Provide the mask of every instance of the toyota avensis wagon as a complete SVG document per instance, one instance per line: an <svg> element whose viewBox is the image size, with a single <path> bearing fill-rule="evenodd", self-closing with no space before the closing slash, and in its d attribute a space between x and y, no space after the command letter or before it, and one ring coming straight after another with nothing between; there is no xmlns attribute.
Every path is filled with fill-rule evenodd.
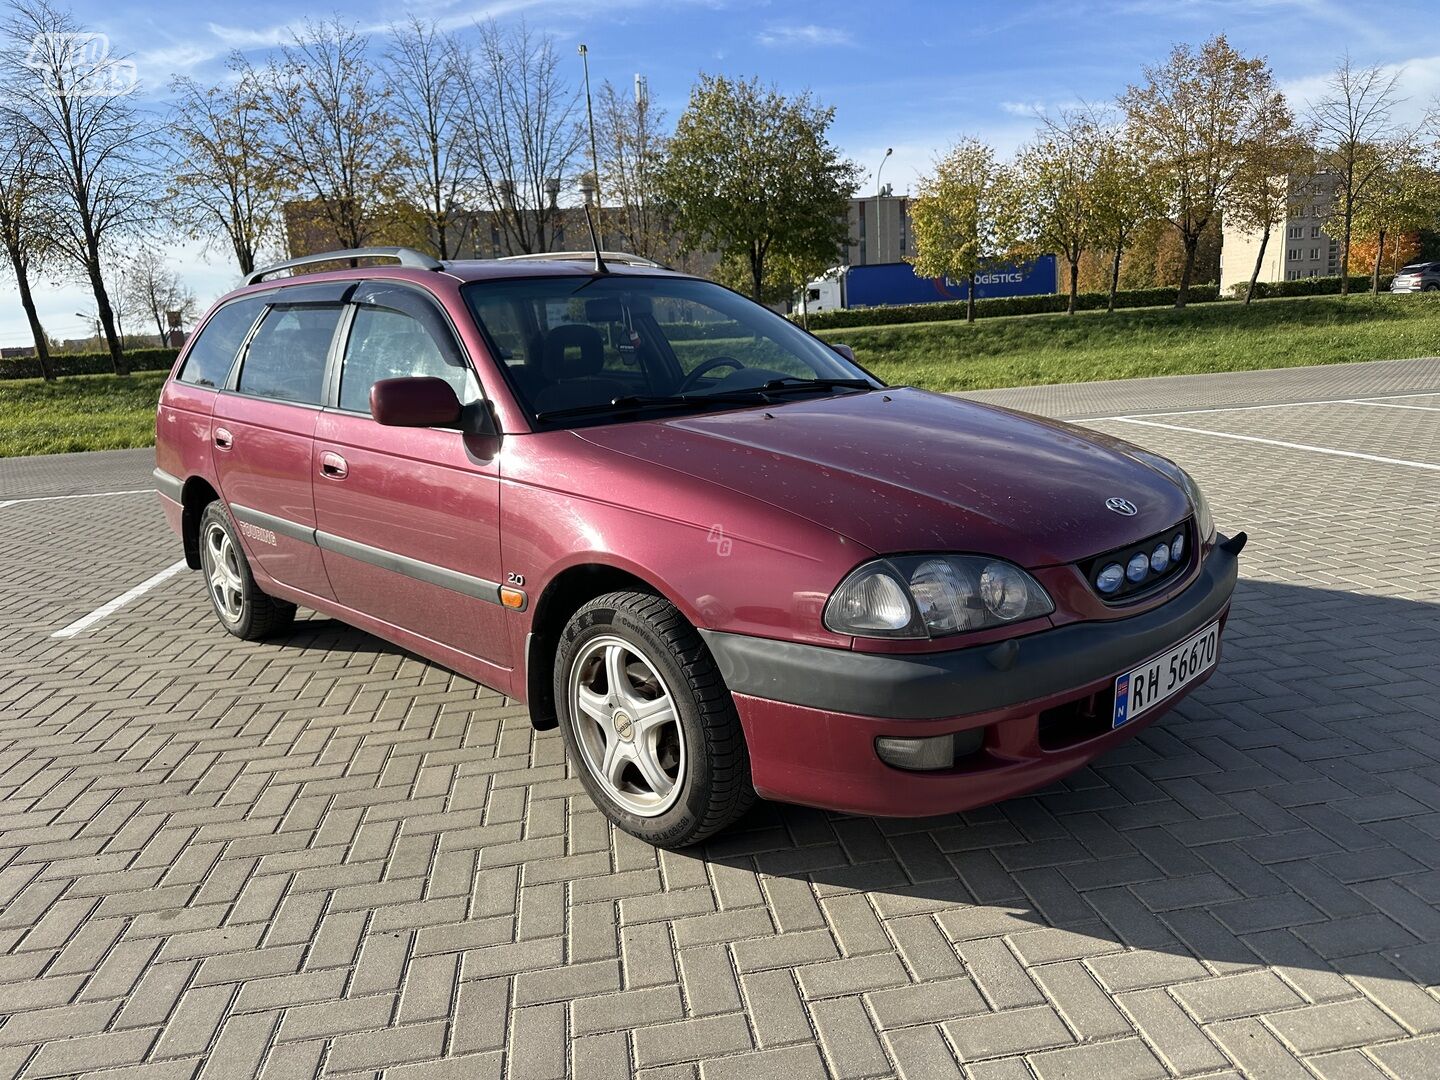
<svg viewBox="0 0 1440 1080"><path fill-rule="evenodd" d="M210 310L165 384L158 413L156 481L165 511L225 630L251 641L283 632L299 604L348 622L526 703L535 728L560 727L568 755L594 801L620 828L661 846L692 844L735 820L757 796L867 815L931 815L989 803L1054 782L1153 721L1214 671L1245 535L1219 537L1197 484L1171 461L1092 431L912 388L888 387L834 347L721 286L626 257L440 263L404 248L338 253L353 268L264 280L313 257L261 271ZM395 263L355 269L359 254Z"/></svg>

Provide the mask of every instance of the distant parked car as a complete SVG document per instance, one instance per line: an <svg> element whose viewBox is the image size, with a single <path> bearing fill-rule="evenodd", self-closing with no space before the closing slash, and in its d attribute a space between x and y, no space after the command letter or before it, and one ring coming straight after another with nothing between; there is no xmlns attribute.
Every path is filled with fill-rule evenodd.
<svg viewBox="0 0 1440 1080"><path fill-rule="evenodd" d="M738 818L756 795L859 814L919 816L972 808L1052 783L1149 725L1215 671L1245 534L1219 535L1199 486L1174 462L1094 431L912 388L887 387L835 347L723 287L631 258L440 262L402 248L303 258L258 272L207 315L164 387L158 414L156 479L165 511L227 632L252 641L285 630L300 604L353 624L527 703L536 728L560 727L578 778L610 820L637 836L669 848L696 842ZM480 743L493 716L452 714L434 747ZM400 263L264 280L278 270L382 255ZM468 782L485 785L488 763L468 762Z"/></svg>
<svg viewBox="0 0 1440 1080"><path fill-rule="evenodd" d="M1402 268L1393 279L1390 292L1395 293L1407 293L1440 290L1440 262L1422 262L1408 265Z"/></svg>

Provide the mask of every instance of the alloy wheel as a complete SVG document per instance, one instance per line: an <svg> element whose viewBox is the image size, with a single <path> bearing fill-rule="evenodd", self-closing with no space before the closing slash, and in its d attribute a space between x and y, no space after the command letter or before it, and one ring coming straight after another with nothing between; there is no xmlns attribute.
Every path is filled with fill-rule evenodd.
<svg viewBox="0 0 1440 1080"><path fill-rule="evenodd" d="M203 546L205 569L209 589L218 614L228 623L238 623L244 614L244 585L239 563L239 555L229 534L220 524L212 522L206 530Z"/></svg>
<svg viewBox="0 0 1440 1080"><path fill-rule="evenodd" d="M615 635L605 635L588 642L571 667L568 687L569 707L577 743L586 767L615 802L634 815L653 817L665 813L681 795L686 763L684 739L674 698L655 665L638 646Z"/></svg>

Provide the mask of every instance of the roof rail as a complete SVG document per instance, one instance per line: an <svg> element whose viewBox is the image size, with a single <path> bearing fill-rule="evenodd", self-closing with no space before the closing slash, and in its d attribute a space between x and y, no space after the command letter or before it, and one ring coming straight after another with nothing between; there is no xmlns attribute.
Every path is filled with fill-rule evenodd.
<svg viewBox="0 0 1440 1080"><path fill-rule="evenodd" d="M252 285L275 273L316 264L365 258L393 258L403 267L439 271L444 265L438 260L424 253L405 247L366 247L317 253L288 260L259 269L246 276L245 285Z"/></svg>
<svg viewBox="0 0 1440 1080"><path fill-rule="evenodd" d="M593 249L589 250L535 253L505 256L494 261L534 262L539 261L574 261L593 262L597 253ZM625 252L601 251L603 262L612 262L623 265L661 269L666 269L663 265L653 260Z"/></svg>

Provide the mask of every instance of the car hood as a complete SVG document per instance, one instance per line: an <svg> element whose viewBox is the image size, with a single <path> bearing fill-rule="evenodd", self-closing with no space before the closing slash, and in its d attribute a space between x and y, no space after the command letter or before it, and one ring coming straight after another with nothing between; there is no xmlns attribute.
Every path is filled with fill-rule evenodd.
<svg viewBox="0 0 1440 1080"><path fill-rule="evenodd" d="M795 513L880 553L942 551L996 554L1030 567L1072 562L1137 541L1176 524L1192 512L1180 486L1140 459L1128 443L1066 424L945 395L906 388L809 399L774 406L578 429L575 434L596 445L673 469ZM1112 497L1127 499L1138 511L1124 517L1106 507Z"/></svg>

